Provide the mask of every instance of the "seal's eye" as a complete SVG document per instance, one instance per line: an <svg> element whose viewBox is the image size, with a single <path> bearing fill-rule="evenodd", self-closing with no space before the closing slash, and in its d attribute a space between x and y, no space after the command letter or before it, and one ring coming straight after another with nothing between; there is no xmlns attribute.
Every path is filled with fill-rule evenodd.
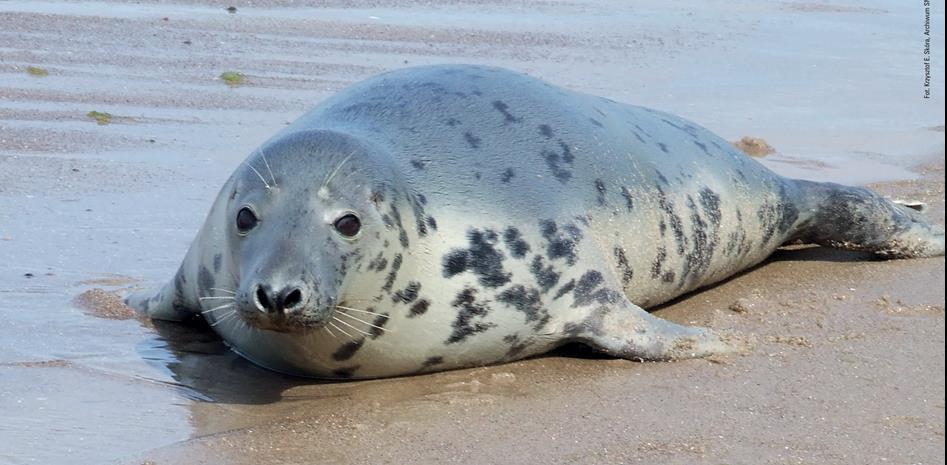
<svg viewBox="0 0 947 465"><path fill-rule="evenodd" d="M337 231L344 236L349 237L353 237L360 231L361 223L358 217L351 213L342 216L335 221L334 226Z"/></svg>
<svg viewBox="0 0 947 465"><path fill-rule="evenodd" d="M248 207L243 207L238 212L236 219L236 226L239 232L245 233L257 226L259 221L255 213Z"/></svg>

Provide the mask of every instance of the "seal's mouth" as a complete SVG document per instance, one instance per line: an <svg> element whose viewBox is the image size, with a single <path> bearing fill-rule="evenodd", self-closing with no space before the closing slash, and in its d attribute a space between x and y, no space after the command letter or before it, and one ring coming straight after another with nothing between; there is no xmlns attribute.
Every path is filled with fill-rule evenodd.
<svg viewBox="0 0 947 465"><path fill-rule="evenodd" d="M248 325L258 329L286 333L299 333L322 329L329 323L335 310L334 299L321 296L314 298L310 297L301 288L287 288L275 293L263 284L250 291L242 293L237 310L239 317Z"/></svg>
<svg viewBox="0 0 947 465"><path fill-rule="evenodd" d="M332 317L319 317L330 312L324 309L303 307L291 313L265 314L253 309L239 311L240 318L249 325L258 329L286 333L299 333L317 330L326 327Z"/></svg>

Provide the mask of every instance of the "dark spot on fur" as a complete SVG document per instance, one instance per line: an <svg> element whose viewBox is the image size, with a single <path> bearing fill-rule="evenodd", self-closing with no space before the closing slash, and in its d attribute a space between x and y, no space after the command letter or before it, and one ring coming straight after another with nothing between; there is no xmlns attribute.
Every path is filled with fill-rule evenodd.
<svg viewBox="0 0 947 465"><path fill-rule="evenodd" d="M572 173L568 170L562 168L559 163L560 159L560 155L557 153L552 151L544 150L542 153L547 165L552 172L554 177L561 182L564 183L571 179Z"/></svg>
<svg viewBox="0 0 947 465"><path fill-rule="evenodd" d="M452 324L453 332L448 338L445 343L450 344L461 342L467 338L475 334L481 333L497 325L493 323L482 322L483 318L487 316L490 310L485 302L476 300L477 289L467 287L459 293L451 305L459 311L455 320Z"/></svg>
<svg viewBox="0 0 947 465"><path fill-rule="evenodd" d="M589 121L594 125L598 127L602 128L604 127L603 124L594 118L589 118Z"/></svg>
<svg viewBox="0 0 947 465"><path fill-rule="evenodd" d="M618 266L621 271L621 275L622 283L626 285L631 282L634 276L634 273L628 260L624 249L620 247L614 247L614 253Z"/></svg>
<svg viewBox="0 0 947 465"><path fill-rule="evenodd" d="M336 361L343 361L351 359L362 346L365 342L365 338L360 338L354 341L350 341L342 345L332 354L332 358Z"/></svg>
<svg viewBox="0 0 947 465"><path fill-rule="evenodd" d="M435 356L427 358L422 365L422 369L427 369L444 363L444 358L440 356Z"/></svg>
<svg viewBox="0 0 947 465"><path fill-rule="evenodd" d="M574 160L574 156L571 150L567 144L560 140L559 145L562 152L562 157L563 161L569 164L572 164Z"/></svg>
<svg viewBox="0 0 947 465"><path fill-rule="evenodd" d="M373 204L378 205L385 201L385 197L384 192L376 187L372 191L369 199Z"/></svg>
<svg viewBox="0 0 947 465"><path fill-rule="evenodd" d="M673 204L669 201L664 191L659 184L657 187L659 208L664 212L676 241L678 255L684 256L688 241L683 228L683 221L676 211Z"/></svg>
<svg viewBox="0 0 947 465"><path fill-rule="evenodd" d="M211 288L215 287L215 279L213 275L207 267L201 266L199 270L198 277L198 283L199 289L203 290L207 290Z"/></svg>
<svg viewBox="0 0 947 465"><path fill-rule="evenodd" d="M552 138L554 135L554 133L549 125L545 124L541 124L543 125L539 125L540 134L547 138Z"/></svg>
<svg viewBox="0 0 947 465"><path fill-rule="evenodd" d="M604 206L606 205L606 188L604 182L600 178L595 180L595 188L597 192L597 201L599 205Z"/></svg>
<svg viewBox="0 0 947 465"><path fill-rule="evenodd" d="M401 245L404 249L409 247L409 243L407 234L405 230L401 230L399 233L399 241Z"/></svg>
<svg viewBox="0 0 947 465"><path fill-rule="evenodd" d="M573 307L586 306L594 303L603 304L608 304L616 302L621 297L618 293L609 289L599 287L604 283L604 279L600 272L594 270L590 270L581 276L575 287L573 294L574 298Z"/></svg>
<svg viewBox="0 0 947 465"><path fill-rule="evenodd" d="M453 127L458 125L461 124L459 120L454 118L450 118L444 121L444 123L449 126Z"/></svg>
<svg viewBox="0 0 947 465"><path fill-rule="evenodd" d="M626 187L622 185L621 192L623 197L625 200L626 211L631 212L634 208L634 202L631 191Z"/></svg>
<svg viewBox="0 0 947 465"><path fill-rule="evenodd" d="M574 162L574 157L569 146L560 140L558 143L561 153L545 149L540 152L555 177L561 182L564 183L571 179L572 171L561 166L561 162L570 165Z"/></svg>
<svg viewBox="0 0 947 465"><path fill-rule="evenodd" d="M379 252L378 255L369 262L368 269L370 271L374 271L378 272L382 271L386 268L388 263L387 259L383 256L383 252Z"/></svg>
<svg viewBox="0 0 947 465"><path fill-rule="evenodd" d="M637 140L643 144L645 144L647 143L643 137L636 131L632 131L633 135L635 136Z"/></svg>
<svg viewBox="0 0 947 465"><path fill-rule="evenodd" d="M426 222L428 226L431 230L437 230L437 223L434 217L432 216L428 216L426 220Z"/></svg>
<svg viewBox="0 0 947 465"><path fill-rule="evenodd" d="M704 213L708 220L713 223L719 225L721 220L720 197L715 192L705 186L699 193L699 199Z"/></svg>
<svg viewBox="0 0 947 465"><path fill-rule="evenodd" d="M412 159L410 163L411 163L412 167L413 167L418 170L422 170L424 169L426 164L427 163L422 160L418 159Z"/></svg>
<svg viewBox="0 0 947 465"><path fill-rule="evenodd" d="M667 145L663 143L659 142L657 144L662 152L666 153L670 153L669 152Z"/></svg>
<svg viewBox="0 0 947 465"><path fill-rule="evenodd" d="M560 273L556 272L554 268L550 265L546 266L542 256L536 254L530 266L530 270L535 278L543 293L547 292L558 283L560 277Z"/></svg>
<svg viewBox="0 0 947 465"><path fill-rule="evenodd" d="M468 266L468 251L463 249L454 249L445 256L443 262L443 272L444 276L449 278L466 271Z"/></svg>
<svg viewBox="0 0 947 465"><path fill-rule="evenodd" d="M661 121L668 125L685 132L692 137L696 137L697 128L690 124L684 123L683 125L679 125L664 118L661 118Z"/></svg>
<svg viewBox="0 0 947 465"><path fill-rule="evenodd" d="M392 297L392 302L408 304L416 300L421 287L421 283L414 281L410 281L405 289L396 291Z"/></svg>
<svg viewBox="0 0 947 465"><path fill-rule="evenodd" d="M509 282L512 274L504 271L502 263L505 257L501 251L497 250L495 246L499 240L498 235L493 230L485 230L471 229L467 235L470 246L467 250L459 249L454 249L445 256L443 263L443 275L448 278L465 271L470 271L478 275L480 284L489 287L499 287Z"/></svg>
<svg viewBox="0 0 947 465"><path fill-rule="evenodd" d="M707 155L711 155L706 145L701 142L694 140L693 142L698 148L702 150L703 153Z"/></svg>
<svg viewBox="0 0 947 465"><path fill-rule="evenodd" d="M503 342L511 346L506 353L506 359L512 359L517 357L532 344L532 338L525 340L521 340L517 334L511 334L503 337Z"/></svg>
<svg viewBox="0 0 947 465"><path fill-rule="evenodd" d="M420 299L410 308L410 312L409 317L414 317L422 315L428 311L430 303L427 299Z"/></svg>
<svg viewBox="0 0 947 465"><path fill-rule="evenodd" d="M799 218L799 212L786 190L785 185L781 184L779 190L781 208L778 215L777 230L782 234L787 233Z"/></svg>
<svg viewBox="0 0 947 465"><path fill-rule="evenodd" d="M186 284L186 279L183 273L178 272L175 277L174 282L175 295L171 302L179 302L184 301L184 287Z"/></svg>
<svg viewBox="0 0 947 465"><path fill-rule="evenodd" d="M652 279L657 279L661 275L663 266L667 259L667 251L664 246L660 246L657 250L657 254L655 258L652 263L650 275Z"/></svg>
<svg viewBox="0 0 947 465"><path fill-rule="evenodd" d="M602 305L592 311L587 313L580 321L570 322L564 325L563 332L568 338L576 338L583 335L588 335L601 336L605 335L604 326L604 318L610 311L610 306Z"/></svg>
<svg viewBox="0 0 947 465"><path fill-rule="evenodd" d="M402 263L403 258L400 253L395 255L392 262L391 269L387 276L384 284L382 290L386 292L390 292Z"/></svg>
<svg viewBox="0 0 947 465"><path fill-rule="evenodd" d="M548 242L547 247L547 257L552 260L564 258L569 266L574 265L576 260L576 248L578 243L582 238L581 230L573 224L564 224L560 232L555 222L548 220L540 220L540 227L542 235Z"/></svg>
<svg viewBox="0 0 947 465"><path fill-rule="evenodd" d="M519 311L525 314L526 322L538 322L535 328L537 330L546 324L550 318L545 308L543 308L539 293L536 289L528 289L524 286L520 285L515 285L510 288L505 290L497 296L497 300L507 304Z"/></svg>
<svg viewBox="0 0 947 465"><path fill-rule="evenodd" d="M509 183L515 176L515 171L511 168L506 168L501 175L501 182L505 183Z"/></svg>
<svg viewBox="0 0 947 465"><path fill-rule="evenodd" d="M691 249L686 255L682 277L693 282L698 281L708 271L719 240L719 226L720 214L719 197L707 188L703 188L698 195L700 207L689 194L687 198L687 207L690 212L692 245Z"/></svg>
<svg viewBox="0 0 947 465"><path fill-rule="evenodd" d="M479 149L482 141L479 137L474 136L471 132L464 132L464 138L470 148Z"/></svg>
<svg viewBox="0 0 947 465"><path fill-rule="evenodd" d="M505 230L503 235L505 243L511 252L511 256L515 258L524 258L526 254L530 251L530 245L523 239L519 230L514 227L510 227Z"/></svg>
<svg viewBox="0 0 947 465"><path fill-rule="evenodd" d="M219 273L221 269L222 265L222 254L218 253L214 255L213 262L213 268L215 273Z"/></svg>
<svg viewBox="0 0 947 465"><path fill-rule="evenodd" d="M386 313L377 315L373 321L372 320L372 325L369 331L371 339L376 339L384 334L384 327L390 319L390 315ZM374 308L369 308L368 311L374 311Z"/></svg>
<svg viewBox="0 0 947 465"><path fill-rule="evenodd" d="M360 259L360 252L356 250L356 251L349 253L345 253L340 256L339 267L338 265L337 272L338 282L341 282L343 277L347 274L351 262L358 262Z"/></svg>
<svg viewBox="0 0 947 465"><path fill-rule="evenodd" d="M509 111L509 106L502 101L497 100L492 103L493 107L499 112L503 115L506 122L519 122L520 118L513 116Z"/></svg>
<svg viewBox="0 0 947 465"><path fill-rule="evenodd" d="M553 299L556 300L571 292L575 289L576 285L576 280L572 279L561 287L555 294Z"/></svg>
<svg viewBox="0 0 947 465"><path fill-rule="evenodd" d="M428 226L425 220L425 210L424 206L427 202L426 197L422 194L416 194L414 195L409 195L409 200L413 215L415 219L415 223L416 231L420 237L425 237L428 233Z"/></svg>

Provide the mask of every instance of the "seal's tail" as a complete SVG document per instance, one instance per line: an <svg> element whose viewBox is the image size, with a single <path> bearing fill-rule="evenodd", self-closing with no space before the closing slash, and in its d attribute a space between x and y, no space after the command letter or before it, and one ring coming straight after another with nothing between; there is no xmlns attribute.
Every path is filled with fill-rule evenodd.
<svg viewBox="0 0 947 465"><path fill-rule="evenodd" d="M944 255L944 227L930 224L923 212L925 205L915 202L898 202L887 199L867 189L836 184L794 180L801 193L800 218L793 240L848 250L868 251L885 258L927 257Z"/></svg>

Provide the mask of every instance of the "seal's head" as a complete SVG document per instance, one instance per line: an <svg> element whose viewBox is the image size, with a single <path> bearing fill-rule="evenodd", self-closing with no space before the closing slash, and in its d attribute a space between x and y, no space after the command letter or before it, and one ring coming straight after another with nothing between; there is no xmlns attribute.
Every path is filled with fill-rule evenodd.
<svg viewBox="0 0 947 465"><path fill-rule="evenodd" d="M320 329L330 322L334 311L346 294L358 291L357 273L348 273L363 257L379 248L388 234L377 205L379 191L383 191L392 174L379 150L367 146L350 136L332 131L308 131L288 134L268 143L247 160L245 169L238 169L228 184L231 193L225 207L221 209L231 270L235 270L236 312L243 321L256 328L284 332L295 332Z"/></svg>

